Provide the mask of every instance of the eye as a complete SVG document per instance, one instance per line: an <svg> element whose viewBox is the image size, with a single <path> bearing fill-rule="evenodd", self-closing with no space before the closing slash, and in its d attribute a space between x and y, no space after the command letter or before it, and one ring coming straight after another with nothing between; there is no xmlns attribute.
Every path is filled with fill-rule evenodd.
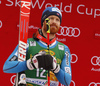
<svg viewBox="0 0 100 86"><path fill-rule="evenodd" d="M56 21L60 21L59 17L58 19L57 17Z"/></svg>

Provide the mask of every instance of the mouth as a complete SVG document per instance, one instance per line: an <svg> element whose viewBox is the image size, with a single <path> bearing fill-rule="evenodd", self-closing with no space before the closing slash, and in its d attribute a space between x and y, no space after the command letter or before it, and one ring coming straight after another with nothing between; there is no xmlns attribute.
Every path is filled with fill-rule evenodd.
<svg viewBox="0 0 100 86"><path fill-rule="evenodd" d="M56 29L56 26L54 25L49 26L51 27L55 27Z"/></svg>

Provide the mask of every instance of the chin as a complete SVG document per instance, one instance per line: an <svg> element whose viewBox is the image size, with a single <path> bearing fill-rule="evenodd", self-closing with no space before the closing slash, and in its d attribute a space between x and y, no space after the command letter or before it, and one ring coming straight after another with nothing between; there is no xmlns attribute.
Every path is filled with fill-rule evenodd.
<svg viewBox="0 0 100 86"><path fill-rule="evenodd" d="M57 30L50 30L50 31L51 34L55 34L59 31Z"/></svg>
<svg viewBox="0 0 100 86"><path fill-rule="evenodd" d="M50 28L50 33L52 34L56 34L58 31L58 29L56 28Z"/></svg>

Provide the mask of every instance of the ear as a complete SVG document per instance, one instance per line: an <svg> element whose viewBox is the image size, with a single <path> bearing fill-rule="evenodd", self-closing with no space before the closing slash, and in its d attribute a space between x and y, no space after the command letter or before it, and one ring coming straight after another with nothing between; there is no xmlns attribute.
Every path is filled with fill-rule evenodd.
<svg viewBox="0 0 100 86"><path fill-rule="evenodd" d="M42 28L43 27L46 25L46 21L44 20Z"/></svg>
<svg viewBox="0 0 100 86"><path fill-rule="evenodd" d="M44 26L44 21L43 24Z"/></svg>
<svg viewBox="0 0 100 86"><path fill-rule="evenodd" d="M46 20L44 20L43 24L47 23L46 22Z"/></svg>

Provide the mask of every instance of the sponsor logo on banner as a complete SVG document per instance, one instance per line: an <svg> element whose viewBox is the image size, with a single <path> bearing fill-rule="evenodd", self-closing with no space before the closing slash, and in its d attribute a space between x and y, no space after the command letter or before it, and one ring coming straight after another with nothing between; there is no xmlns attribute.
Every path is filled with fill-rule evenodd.
<svg viewBox="0 0 100 86"><path fill-rule="evenodd" d="M36 29L36 30L40 28L33 25L30 25L29 27L29 31L32 30ZM16 26L19 28L19 25Z"/></svg>
<svg viewBox="0 0 100 86"><path fill-rule="evenodd" d="M69 86L76 86L74 81L72 79L71 82Z"/></svg>
<svg viewBox="0 0 100 86"><path fill-rule="evenodd" d="M100 39L100 31L96 31L94 35L95 39Z"/></svg>
<svg viewBox="0 0 100 86"><path fill-rule="evenodd" d="M11 76L10 80L12 82L10 83L14 85L16 76L17 75L13 75L14 76Z"/></svg>
<svg viewBox="0 0 100 86"><path fill-rule="evenodd" d="M40 28L32 25L31 26L30 24L29 29L38 29Z"/></svg>
<svg viewBox="0 0 100 86"><path fill-rule="evenodd" d="M77 9L75 11L80 15L84 15L93 17L94 18L100 17L100 8L93 8L91 7L87 8L87 5L83 4L80 4L74 7L74 5L73 4L75 3L72 3L66 4L63 2L59 2L59 4L57 3L51 3L45 0L34 0L36 1L32 0L31 2L31 6L33 10L35 7L38 7L38 9L41 9L45 7L46 8L51 6L52 7L58 7L59 8L61 12L70 13L72 13L73 9ZM4 5L9 6L15 6L15 7L19 6L20 8L20 2L22 1L18 0L12 1L11 0L7 0L6 4ZM22 6L24 6L28 8L29 4L27 1L27 3L24 1ZM39 2L42 1L41 3ZM1 5L1 1L0 3Z"/></svg>
<svg viewBox="0 0 100 86"><path fill-rule="evenodd" d="M96 82L92 82L88 85L91 86L100 86L100 82L94 83Z"/></svg>
<svg viewBox="0 0 100 86"><path fill-rule="evenodd" d="M79 14L88 15L92 16L92 14L95 19L97 16L100 16L100 14L97 13L100 12L100 9L95 9L91 8L89 13L89 8L85 8L87 7L83 4L81 4L77 6L77 11ZM83 9L85 10L82 10Z"/></svg>
<svg viewBox="0 0 100 86"><path fill-rule="evenodd" d="M78 56L75 54L71 54L71 63L76 63L78 60Z"/></svg>
<svg viewBox="0 0 100 86"><path fill-rule="evenodd" d="M78 37L80 34L80 29L78 28L69 27L65 26L60 26L60 29L58 33L56 34L60 36L62 35L63 36L75 37Z"/></svg>
<svg viewBox="0 0 100 86"><path fill-rule="evenodd" d="M91 71L96 71L100 72L100 56L93 56L91 59L91 64L95 67L92 67Z"/></svg>
<svg viewBox="0 0 100 86"><path fill-rule="evenodd" d="M0 19L0 28L2 28L2 21Z"/></svg>
<svg viewBox="0 0 100 86"><path fill-rule="evenodd" d="M78 28L69 27L65 26L60 26L60 29L58 33L56 34L59 36L64 36L75 37L79 37L80 33L80 29ZM40 28L33 25L30 25L29 27L29 31L32 30ZM66 38L57 38L58 41L64 41L62 42L66 41ZM19 27L19 25L16 26Z"/></svg>
<svg viewBox="0 0 100 86"><path fill-rule="evenodd" d="M65 42L66 40L66 38L58 38L57 36L56 40L59 41Z"/></svg>

